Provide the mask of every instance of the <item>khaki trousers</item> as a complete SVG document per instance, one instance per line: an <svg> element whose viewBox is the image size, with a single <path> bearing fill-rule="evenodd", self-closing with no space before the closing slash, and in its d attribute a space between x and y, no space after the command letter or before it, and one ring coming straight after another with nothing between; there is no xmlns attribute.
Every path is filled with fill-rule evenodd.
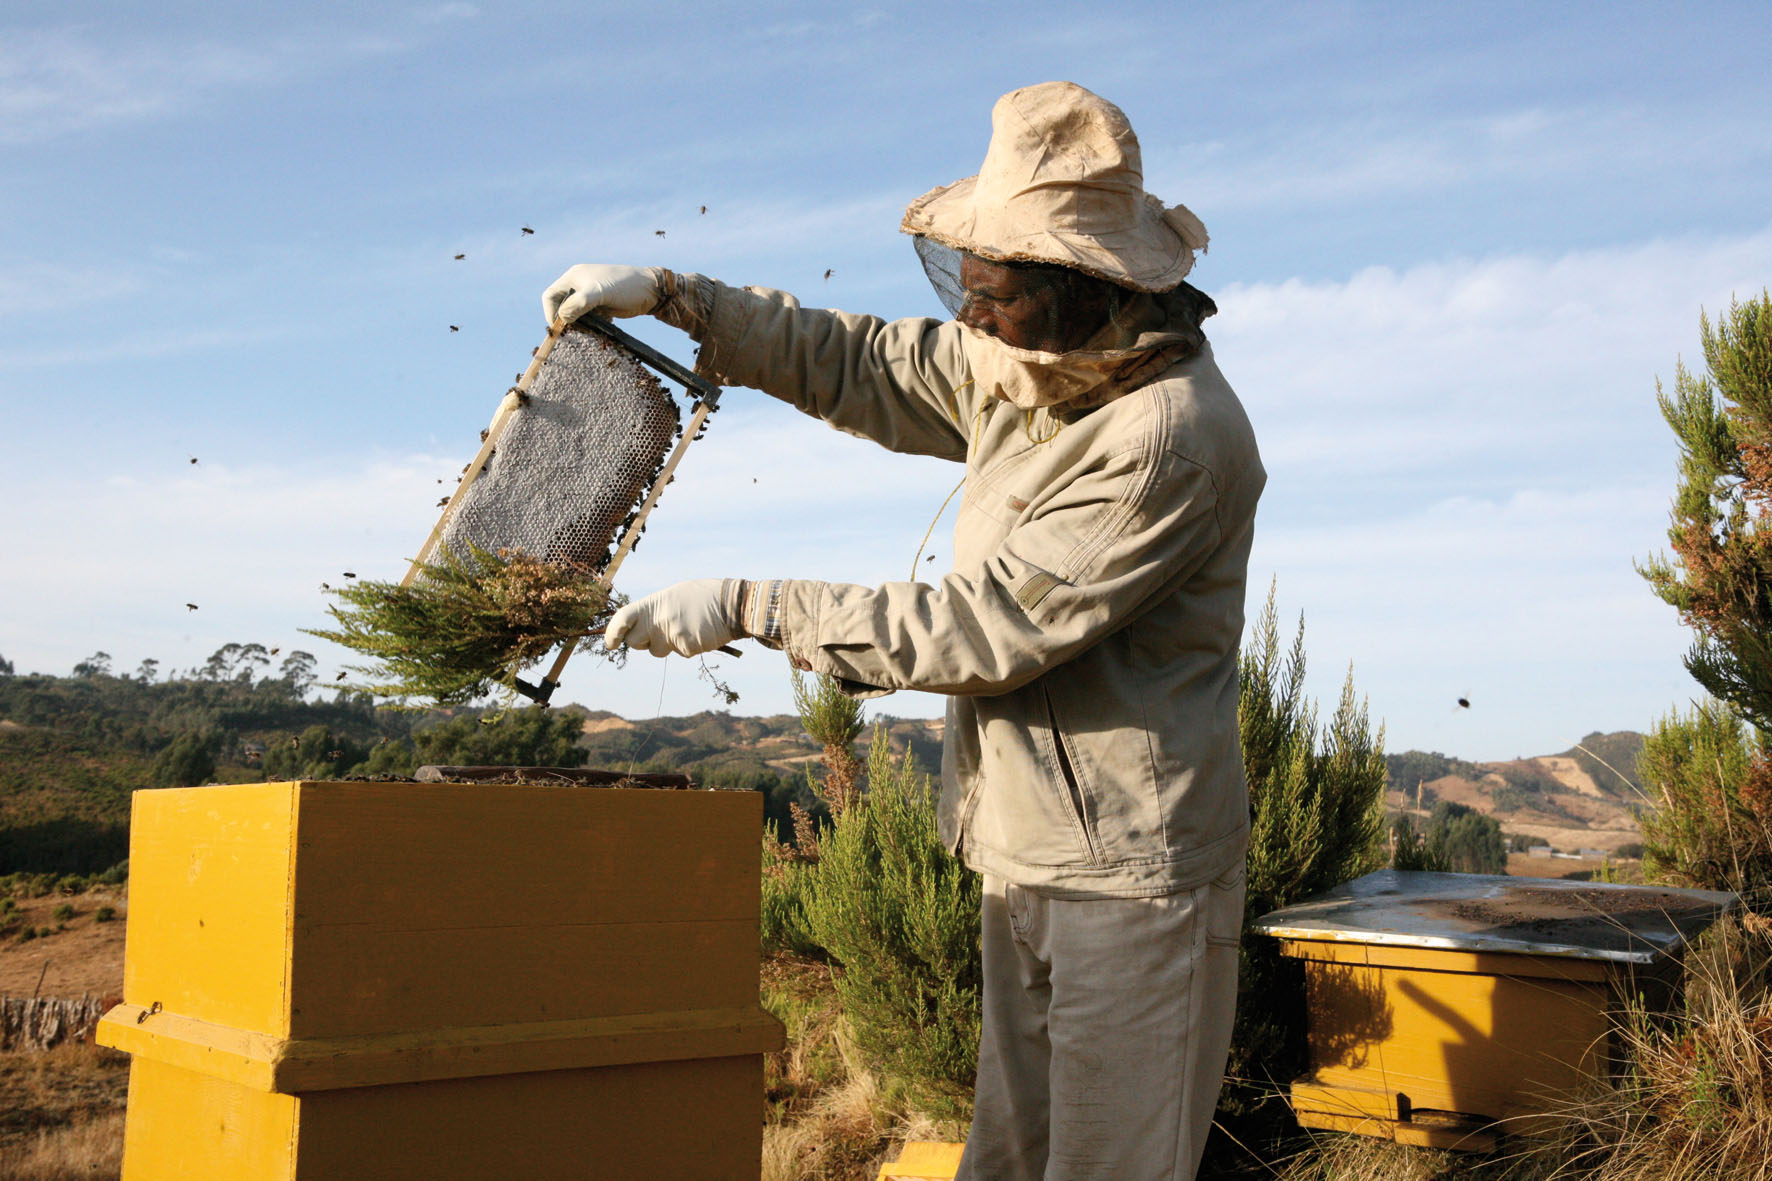
<svg viewBox="0 0 1772 1181"><path fill-rule="evenodd" d="M974 1117L957 1181L1190 1181L1195 1176L1222 1082L1236 1003L1237 955L1244 896L1244 870L1241 863L1210 884L1156 898L1054 899L985 875L983 881L983 1021Z"/></svg>

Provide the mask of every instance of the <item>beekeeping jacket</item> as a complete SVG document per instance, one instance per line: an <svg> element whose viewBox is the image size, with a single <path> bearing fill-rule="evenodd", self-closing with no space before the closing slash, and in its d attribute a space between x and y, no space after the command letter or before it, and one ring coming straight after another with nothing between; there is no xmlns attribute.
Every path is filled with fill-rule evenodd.
<svg viewBox="0 0 1772 1181"><path fill-rule="evenodd" d="M861 694L911 689L948 695L939 814L943 841L974 868L1059 897L1146 896L1197 886L1243 859L1249 811L1238 739L1238 653L1254 514L1265 477L1247 418L1198 327L1201 297L1190 288L1143 297L1139 344L1154 344L1163 360L1089 410L1063 405L1027 409L980 390L970 376L959 323L929 319L895 320L801 307L789 294L679 275L658 314L700 340L699 369L722 382L757 387L840 429L900 452L935 456L965 464L964 494L954 532L952 570L935 583L901 582L872 587L795 579L760 583L748 629L805 668L831 675Z"/></svg>

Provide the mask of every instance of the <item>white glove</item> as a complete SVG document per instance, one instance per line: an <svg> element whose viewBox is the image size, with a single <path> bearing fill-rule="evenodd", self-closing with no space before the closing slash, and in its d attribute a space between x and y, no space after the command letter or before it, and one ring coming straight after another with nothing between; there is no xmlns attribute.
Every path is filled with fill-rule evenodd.
<svg viewBox="0 0 1772 1181"><path fill-rule="evenodd" d="M673 653L684 656L698 655L716 649L744 635L738 626L742 580L709 578L681 582L619 608L610 619L603 638L606 649L626 645L661 657Z"/></svg>
<svg viewBox="0 0 1772 1181"><path fill-rule="evenodd" d="M632 317L652 312L660 302L664 271L660 268L643 268L611 264L579 264L570 268L543 292L544 315L550 325L557 316L571 323L587 312L597 312L610 317Z"/></svg>

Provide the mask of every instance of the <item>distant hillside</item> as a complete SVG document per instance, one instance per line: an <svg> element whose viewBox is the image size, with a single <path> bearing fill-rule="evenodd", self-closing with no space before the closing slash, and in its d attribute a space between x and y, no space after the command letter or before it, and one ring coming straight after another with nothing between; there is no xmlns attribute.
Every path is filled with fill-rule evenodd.
<svg viewBox="0 0 1772 1181"><path fill-rule="evenodd" d="M801 776L805 765L818 759L820 748L804 731L797 716L784 714L760 717L744 717L713 711L687 716L630 721L606 711L587 713L581 744L591 753L588 765L621 770L688 770L704 779L726 781L745 774ZM880 716L871 717L856 747L863 754L877 724L884 725L895 754L909 749L921 767L932 773L939 769L942 722Z"/></svg>
<svg viewBox="0 0 1772 1181"><path fill-rule="evenodd" d="M565 762L617 770L686 770L706 785L762 791L772 823L786 824L790 803L818 810L804 772L818 769L819 750L792 715L746 717L718 711L637 721L576 706L515 711L499 726L481 726L479 710L415 711L380 708L366 695L339 690L328 696L311 676L311 658L296 652L271 676L268 653L254 645L228 645L201 668L160 680L145 666L133 676L113 675L99 653L74 677L0 675L0 874L21 870L95 873L125 856L130 792L150 786L409 773L418 762L500 763ZM1634 766L1642 735L1592 733L1561 754L1480 764L1433 752L1409 751L1387 756L1389 810L1428 813L1440 799L1463 804L1496 817L1510 834L1563 849L1598 848L1611 851L1641 841L1636 815L1643 802ZM943 722L874 715L857 748L865 749L875 723L885 726L895 753L909 751L927 773L939 770Z"/></svg>
<svg viewBox="0 0 1772 1181"><path fill-rule="evenodd" d="M1644 736L1631 730L1608 734L1593 732L1561 754L1477 764L1433 752L1410 751L1387 755L1387 807L1394 812L1425 815L1441 800L1462 804L1497 818L1507 834L1568 852L1590 847L1612 853L1642 843L1638 818L1647 803L1636 775L1636 761Z"/></svg>
<svg viewBox="0 0 1772 1181"><path fill-rule="evenodd" d="M92 874L108 869L126 856L130 793L138 788L273 779L409 774L419 763L586 765L619 770L683 770L709 786L758 790L772 823L787 825L792 802L817 814L818 801L805 782L805 769L820 753L792 715L752 718L716 712L635 722L569 704L548 710L513 709L496 725L482 725L485 709L409 710L380 707L369 696L344 690L327 694L314 682L307 654L293 653L276 676L268 673L270 653L255 645L228 645L202 667L161 680L148 665L133 676L112 675L101 652L71 677L0 675L0 875L20 871ZM939 767L941 723L883 718L896 752L910 750L926 770Z"/></svg>

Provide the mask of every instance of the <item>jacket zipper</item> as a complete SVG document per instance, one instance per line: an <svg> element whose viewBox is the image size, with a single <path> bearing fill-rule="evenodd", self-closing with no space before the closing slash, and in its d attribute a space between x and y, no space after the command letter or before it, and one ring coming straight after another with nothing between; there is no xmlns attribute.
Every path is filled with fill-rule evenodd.
<svg viewBox="0 0 1772 1181"><path fill-rule="evenodd" d="M1089 861L1094 864L1100 860L1087 824L1087 813L1082 794L1049 693L1042 685L1042 697L1046 706L1051 736L1058 763L1058 769L1065 786L1072 812Z"/></svg>

